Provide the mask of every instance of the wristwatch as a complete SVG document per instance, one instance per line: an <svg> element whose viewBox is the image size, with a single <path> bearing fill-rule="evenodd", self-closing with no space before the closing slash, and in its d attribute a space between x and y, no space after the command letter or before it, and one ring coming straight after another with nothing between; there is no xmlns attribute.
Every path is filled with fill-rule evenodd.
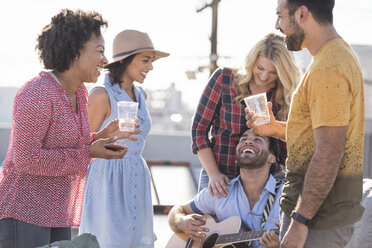
<svg viewBox="0 0 372 248"><path fill-rule="evenodd" d="M290 216L290 218L291 218L307 226L309 226L310 222L310 220L299 214L293 211Z"/></svg>

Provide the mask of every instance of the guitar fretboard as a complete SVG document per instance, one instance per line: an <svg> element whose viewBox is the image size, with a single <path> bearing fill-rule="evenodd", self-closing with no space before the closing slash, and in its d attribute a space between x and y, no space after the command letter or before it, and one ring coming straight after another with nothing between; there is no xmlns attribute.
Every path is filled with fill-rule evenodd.
<svg viewBox="0 0 372 248"><path fill-rule="evenodd" d="M260 239L267 230L262 230L258 231L253 231L230 234L227 234L219 235L215 243L215 245L227 244L231 243L244 242Z"/></svg>

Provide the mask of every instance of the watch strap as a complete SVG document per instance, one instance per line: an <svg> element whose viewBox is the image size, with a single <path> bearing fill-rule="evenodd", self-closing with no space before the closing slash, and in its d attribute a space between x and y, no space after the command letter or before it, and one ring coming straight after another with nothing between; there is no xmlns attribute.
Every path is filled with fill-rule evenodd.
<svg viewBox="0 0 372 248"><path fill-rule="evenodd" d="M290 216L293 219L307 226L309 226L310 222L310 220L299 214L295 212L292 212Z"/></svg>

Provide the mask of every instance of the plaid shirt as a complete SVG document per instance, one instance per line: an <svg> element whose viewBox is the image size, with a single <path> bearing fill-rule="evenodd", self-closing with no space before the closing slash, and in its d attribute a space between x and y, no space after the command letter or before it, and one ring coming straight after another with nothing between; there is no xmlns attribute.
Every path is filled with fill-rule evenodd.
<svg viewBox="0 0 372 248"><path fill-rule="evenodd" d="M235 149L240 135L248 129L246 125L245 115L244 111L245 105L237 105L234 99L238 96L238 91L234 84L234 79L231 69L225 68L219 68L212 75L201 97L193 120L192 129L192 151L196 154L198 150L210 147L213 152L218 166L221 172L227 175L239 175L239 170L236 164L235 155ZM210 130L210 138L207 136Z"/></svg>
<svg viewBox="0 0 372 248"><path fill-rule="evenodd" d="M211 76L207 85L202 94L193 120L192 129L192 150L195 155L198 151L205 148L211 148L220 171L226 175L234 176L239 174L239 169L236 163L235 153L235 149L241 134L247 130L244 108L246 107L244 101L238 105L235 100L238 95L238 90L235 86L232 70L228 68L219 68ZM266 93L268 97L275 107L275 88ZM280 147L285 149L285 144L283 141ZM273 111L275 116L277 110L274 106Z"/></svg>

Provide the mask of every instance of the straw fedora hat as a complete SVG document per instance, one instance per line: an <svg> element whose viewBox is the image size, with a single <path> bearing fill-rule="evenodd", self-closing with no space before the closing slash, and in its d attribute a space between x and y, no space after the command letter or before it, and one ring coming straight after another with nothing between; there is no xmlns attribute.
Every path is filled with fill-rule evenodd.
<svg viewBox="0 0 372 248"><path fill-rule="evenodd" d="M152 42L150 38L147 33L142 32L135 30L124 30L116 35L113 42L113 58L106 66L126 58L134 54L145 52L154 52L154 57L152 61L154 61L160 58L169 56L169 53L164 52L155 50Z"/></svg>

